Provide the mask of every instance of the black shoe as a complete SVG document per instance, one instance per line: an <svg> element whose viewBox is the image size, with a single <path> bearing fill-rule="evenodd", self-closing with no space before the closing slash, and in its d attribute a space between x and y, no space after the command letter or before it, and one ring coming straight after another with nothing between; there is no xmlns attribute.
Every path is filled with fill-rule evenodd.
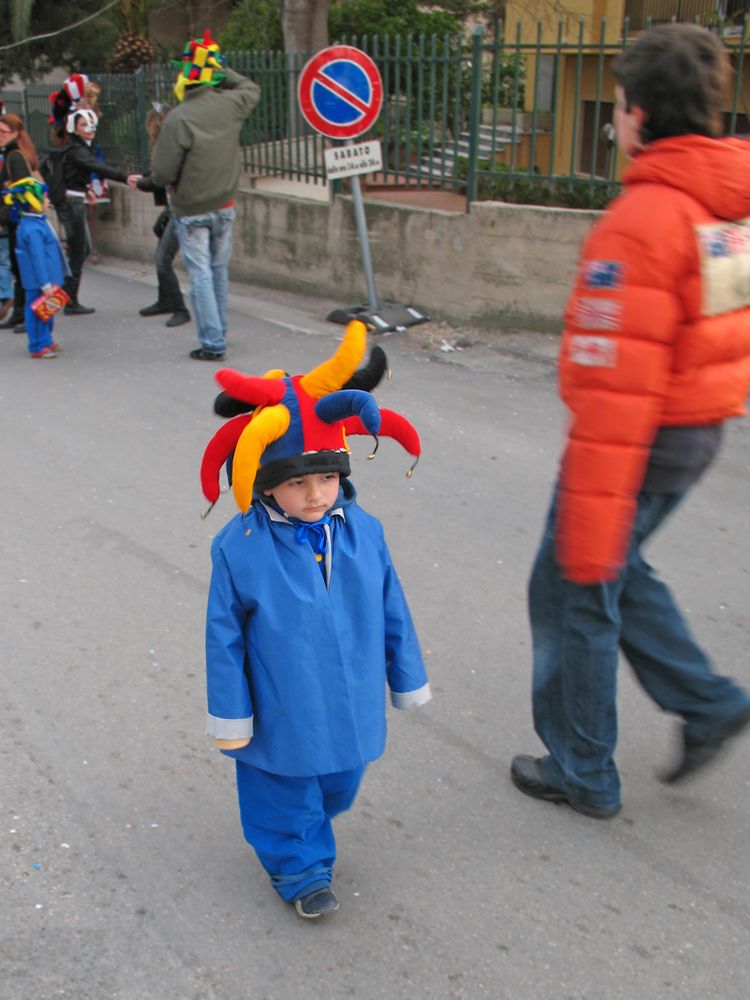
<svg viewBox="0 0 750 1000"><path fill-rule="evenodd" d="M149 306L139 309L139 315L146 317L170 313L174 311L171 305L158 301Z"/></svg>
<svg viewBox="0 0 750 1000"><path fill-rule="evenodd" d="M198 348L190 352L190 356L192 359L206 361L219 361L225 359L225 353L221 352L213 352L206 350L203 348Z"/></svg>
<svg viewBox="0 0 750 1000"><path fill-rule="evenodd" d="M87 315L95 313L95 309L91 307L86 307L77 303L67 303L64 308L64 315Z"/></svg>
<svg viewBox="0 0 750 1000"><path fill-rule="evenodd" d="M27 329L24 321L17 323L13 328L13 332L16 334L23 334L27 332Z"/></svg>
<svg viewBox="0 0 750 1000"><path fill-rule="evenodd" d="M187 323L191 321L191 313L186 309L181 309L175 311L173 316L164 324L168 327L176 327Z"/></svg>
<svg viewBox="0 0 750 1000"><path fill-rule="evenodd" d="M13 312L11 316L0 323L0 329L12 329L17 325L24 322L24 317L23 313L17 313Z"/></svg>
<svg viewBox="0 0 750 1000"><path fill-rule="evenodd" d="M325 914L339 910L340 904L333 891L326 887L315 891L294 901L294 906L298 915L305 919L316 919Z"/></svg>
<svg viewBox="0 0 750 1000"><path fill-rule="evenodd" d="M519 755L513 758L511 769L511 778L516 787L525 794L535 798L559 804L564 803L576 811L592 818L603 819L611 818L620 811L622 805L606 806L594 806L570 798L567 793L550 784L545 777L541 765L541 759L525 755Z"/></svg>
<svg viewBox="0 0 750 1000"><path fill-rule="evenodd" d="M746 707L743 711L730 722L719 729L709 738L703 741L696 742L687 740L683 731L681 735L682 751L682 758L674 768L662 776L662 781L668 784L675 784L688 777L693 776L713 761L729 739L739 734L750 722L750 707Z"/></svg>

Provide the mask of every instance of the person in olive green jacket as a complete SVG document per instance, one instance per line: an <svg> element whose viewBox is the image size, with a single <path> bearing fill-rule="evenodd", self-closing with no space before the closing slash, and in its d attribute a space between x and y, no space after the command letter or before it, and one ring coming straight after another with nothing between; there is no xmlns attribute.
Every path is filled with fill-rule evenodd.
<svg viewBox="0 0 750 1000"><path fill-rule="evenodd" d="M238 187L241 168L240 131L244 121L260 100L260 88L254 82L227 68L218 46L206 31L203 37L188 43L179 64L182 68L174 90L180 103L165 120L153 152L150 179L155 185L168 188L171 208L181 249L190 281L190 293L200 344L189 356L197 360L222 360L226 351L228 267L232 246L232 226L235 215L233 201Z"/></svg>

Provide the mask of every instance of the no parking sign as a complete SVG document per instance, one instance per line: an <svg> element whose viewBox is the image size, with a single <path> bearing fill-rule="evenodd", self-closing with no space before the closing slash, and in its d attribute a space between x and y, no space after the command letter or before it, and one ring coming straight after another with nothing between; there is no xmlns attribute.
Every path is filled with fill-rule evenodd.
<svg viewBox="0 0 750 1000"><path fill-rule="evenodd" d="M364 52L351 46L337 45L321 50L302 68L298 88L298 100L303 115L312 128L331 139L354 139L368 130L378 118L381 109L383 92L381 76L375 62Z"/></svg>
<svg viewBox="0 0 750 1000"><path fill-rule="evenodd" d="M355 146L351 141L366 132L374 125L380 113L383 96L382 78L375 62L364 52L351 46L339 45L321 50L306 63L301 72L298 88L298 100L301 111L308 124L319 133L331 139L343 140L345 144L324 151L328 179L348 176L350 180L369 298L369 304L333 310L327 318L333 322L346 323L357 317L381 334L419 323L429 318L417 309L389 302L379 304L373 275L359 175L382 169L381 147L378 141L364 141Z"/></svg>

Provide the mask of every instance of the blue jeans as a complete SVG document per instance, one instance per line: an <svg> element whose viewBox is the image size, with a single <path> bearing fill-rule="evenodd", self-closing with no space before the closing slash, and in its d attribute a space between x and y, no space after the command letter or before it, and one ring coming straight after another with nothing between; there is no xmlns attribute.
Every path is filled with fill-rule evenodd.
<svg viewBox="0 0 750 1000"><path fill-rule="evenodd" d="M194 216L174 217L177 235L190 281L190 297L200 343L205 350L217 353L224 353L226 349L228 274L228 267L232 249L232 226L235 215L235 208L224 208L216 211Z"/></svg>
<svg viewBox="0 0 750 1000"><path fill-rule="evenodd" d="M11 269L9 239L7 229L3 228L0 232L0 300L5 300L13 297L13 281Z"/></svg>
<svg viewBox="0 0 750 1000"><path fill-rule="evenodd" d="M640 493L627 559L618 579L607 584L579 585L563 579L555 558L556 504L554 498L529 584L529 609L533 646L533 709L535 729L550 753L541 764L547 780L581 803L597 806L615 806L620 800L620 780L613 757L617 739L616 675L620 648L644 689L661 708L684 717L686 738L698 741L707 738L750 705L750 696L727 678L715 674L705 654L695 642L670 593L641 555L641 546L681 502L685 494Z"/></svg>
<svg viewBox="0 0 750 1000"><path fill-rule="evenodd" d="M331 820L340 813L349 809L354 802L365 768L320 776L290 777L270 774L240 760L235 760L241 821L245 837L254 849L262 865L271 878L272 885L284 900L291 901L317 889L330 885L336 856L336 846Z"/></svg>

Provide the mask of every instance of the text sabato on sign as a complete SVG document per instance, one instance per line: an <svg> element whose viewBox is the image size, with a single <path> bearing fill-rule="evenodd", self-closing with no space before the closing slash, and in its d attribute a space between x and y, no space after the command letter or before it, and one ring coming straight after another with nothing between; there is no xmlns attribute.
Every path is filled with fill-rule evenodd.
<svg viewBox="0 0 750 1000"><path fill-rule="evenodd" d="M381 143L377 141L370 141L331 148L324 150L324 156L327 176L329 180L344 176L350 176L378 171L382 169L382 150Z"/></svg>

